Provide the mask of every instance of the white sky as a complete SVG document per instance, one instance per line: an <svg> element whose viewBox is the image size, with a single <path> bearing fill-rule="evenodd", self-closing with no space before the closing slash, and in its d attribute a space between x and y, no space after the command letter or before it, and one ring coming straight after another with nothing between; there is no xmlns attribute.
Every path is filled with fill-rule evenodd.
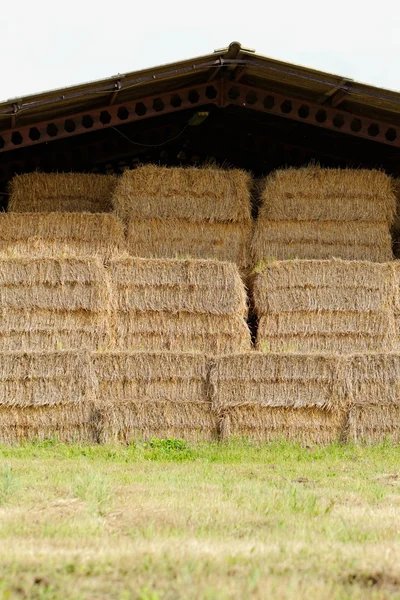
<svg viewBox="0 0 400 600"><path fill-rule="evenodd" d="M209 53L236 40L264 55L330 72L382 87L400 90L400 0L338 0L329 3L322 0L270 0L232 1L202 0L196 2L188 0L117 0L71 0L64 2L45 0L18 0L18 2L2 2L0 13L0 48L1 63L0 100L107 77L126 72Z"/></svg>

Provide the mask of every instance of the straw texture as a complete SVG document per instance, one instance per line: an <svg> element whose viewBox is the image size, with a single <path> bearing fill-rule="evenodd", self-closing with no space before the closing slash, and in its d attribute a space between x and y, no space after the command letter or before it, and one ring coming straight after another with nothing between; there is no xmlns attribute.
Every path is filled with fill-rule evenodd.
<svg viewBox="0 0 400 600"><path fill-rule="evenodd" d="M107 272L98 259L10 258L0 260L0 350L31 350L44 351L49 350L100 349L108 346L111 341L110 298L110 286Z"/></svg>
<svg viewBox="0 0 400 600"><path fill-rule="evenodd" d="M261 193L261 205L252 242L252 254L254 262L271 258L280 260L295 259L320 259L339 258L351 260L367 260L377 262L384 262L393 259L390 229L396 210L396 200L392 179L380 171L321 169L317 165L305 168L277 171L265 179Z"/></svg>
<svg viewBox="0 0 400 600"><path fill-rule="evenodd" d="M271 312L304 311L377 311L392 307L393 289L393 269L391 264L376 264L365 262L334 260L329 261L322 260L296 261L276 261L262 266L253 278L253 293L256 310L259 315L265 315Z"/></svg>
<svg viewBox="0 0 400 600"><path fill-rule="evenodd" d="M114 215L108 214L73 213L39 213L8 213L0 214L0 256L31 257L49 256L58 257L79 257L98 256L104 259L126 254L125 238L123 225Z"/></svg>
<svg viewBox="0 0 400 600"><path fill-rule="evenodd" d="M110 261L110 274L114 289L113 306L113 348L118 350L147 351L166 350L184 352L203 352L209 354L221 354L249 350L251 345L249 330L244 318L247 313L245 288L235 265L216 261L143 259L129 259Z"/></svg>
<svg viewBox="0 0 400 600"><path fill-rule="evenodd" d="M191 221L230 222L251 222L250 199L251 176L242 170L226 170L214 168L170 168L153 165L146 165L131 171L125 171L119 179L113 197L113 203L116 214L126 222L131 218L187 219Z"/></svg>
<svg viewBox="0 0 400 600"><path fill-rule="evenodd" d="M348 359L348 375L350 383L348 391L349 404L350 408L349 415L349 440L370 443L375 443L389 438L397 444L400 440L400 353L373 353L365 355L354 355Z"/></svg>
<svg viewBox="0 0 400 600"><path fill-rule="evenodd" d="M277 171L265 179L261 197L262 205L259 216L263 219L282 220L314 221L316 220L384 222L391 225L395 212L396 202L394 185L390 177L384 173L374 170L358 170L322 169L316 165L298 169L292 168Z"/></svg>
<svg viewBox="0 0 400 600"><path fill-rule="evenodd" d="M346 354L355 352L386 351L396 350L396 324L392 310L382 310L382 311L354 312L337 311L311 312L301 311L274 313L260 317L257 335L257 349L266 352L322 352Z"/></svg>
<svg viewBox="0 0 400 600"><path fill-rule="evenodd" d="M115 317L114 346L117 350L140 351L161 351L200 352L213 355L226 354L250 350L251 346L250 334L247 324L241 315L217 315L202 313L198 314L182 312L174 313L163 311L137 311L133 309L128 312L119 311Z"/></svg>
<svg viewBox="0 0 400 600"><path fill-rule="evenodd" d="M301 222L277 221L270 221L258 219L251 244L251 250L254 264L261 260L322 259L340 258L349 260L383 262L392 260L393 256L392 247L392 240L389 227L384 223L318 221Z"/></svg>
<svg viewBox="0 0 400 600"><path fill-rule="evenodd" d="M207 394L207 362L204 355L183 353L137 353L96 353L92 355L93 367L98 380L97 403L101 416L100 441L119 440L127 442L136 437L147 439L151 437L160 437L167 434L171 437L182 437L186 439L211 439L216 436L217 426L216 417L211 410L211 403Z"/></svg>
<svg viewBox="0 0 400 600"><path fill-rule="evenodd" d="M317 408L277 408L250 406L236 406L223 414L220 421L220 440L225 441L237 438L246 438L261 442L276 441L282 439L299 443L314 444L327 444L344 440L346 436L347 418L346 413L341 411L328 411Z"/></svg>
<svg viewBox="0 0 400 600"><path fill-rule="evenodd" d="M218 412L237 406L249 405L253 406L303 408L319 407L333 409L343 405L346 391L342 381L342 362L339 356L294 354L266 354L254 352L215 358L211 363L210 380L213 408Z"/></svg>
<svg viewBox="0 0 400 600"><path fill-rule="evenodd" d="M335 260L329 261L276 261L262 267L253 277L253 295L255 308L259 318L256 345L258 350L270 352L334 352L349 354L356 352L379 352L396 350L396 322L393 310L393 301L395 286L394 268L392 263L379 263Z"/></svg>
<svg viewBox="0 0 400 600"><path fill-rule="evenodd" d="M15 176L10 183L9 211L26 213L31 212L83 212L98 213L111 211L111 199L116 183L115 176L77 173L44 173L34 172Z"/></svg>
<svg viewBox="0 0 400 600"><path fill-rule="evenodd" d="M115 291L115 305L118 310L127 311L135 310L146 311L166 311L177 313L181 311L227 315L232 314L247 314L246 293L236 265L216 261L188 260L170 260L130 258L110 261L110 273Z"/></svg>
<svg viewBox="0 0 400 600"><path fill-rule="evenodd" d="M188 258L211 259L234 262L242 269L248 267L251 261L249 252L252 229L251 223L243 222L232 222L226 223L202 221L194 222L188 219L167 219L163 220L158 218L141 219L135 218L129 220L127 231L127 244L129 253L133 256L155 258Z"/></svg>
<svg viewBox="0 0 400 600"><path fill-rule="evenodd" d="M96 438L96 433L93 388L93 378L89 356L81 352L49 352L37 353L1 352L0 357L0 443L13 443L24 440L58 437L64 441L80 441L93 442Z"/></svg>

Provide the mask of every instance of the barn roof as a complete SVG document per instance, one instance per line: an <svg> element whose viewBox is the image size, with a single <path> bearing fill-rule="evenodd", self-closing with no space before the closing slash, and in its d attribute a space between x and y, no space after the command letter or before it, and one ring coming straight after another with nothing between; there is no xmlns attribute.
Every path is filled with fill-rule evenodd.
<svg viewBox="0 0 400 600"><path fill-rule="evenodd" d="M366 138L396 147L400 147L400 93L356 82L347 78L276 60L259 55L252 50L243 47L236 41L228 47L200 57L153 68L118 75L110 78L0 102L0 152L80 134L166 113L211 104L221 107L233 104L353 135Z"/></svg>

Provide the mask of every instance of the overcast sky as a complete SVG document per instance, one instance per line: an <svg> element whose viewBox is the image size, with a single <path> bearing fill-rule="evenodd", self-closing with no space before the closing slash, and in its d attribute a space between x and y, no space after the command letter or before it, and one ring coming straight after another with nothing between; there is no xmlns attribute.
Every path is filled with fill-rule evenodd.
<svg viewBox="0 0 400 600"><path fill-rule="evenodd" d="M264 55L334 73L378 86L400 91L400 0L339 0L329 3L318 0L274 0L230 1L202 0L198 2L175 0L108 1L76 0L61 2L46 0L21 0L2 4L0 14L1 77L0 82L0 96L2 100L74 84L209 53L236 40Z"/></svg>

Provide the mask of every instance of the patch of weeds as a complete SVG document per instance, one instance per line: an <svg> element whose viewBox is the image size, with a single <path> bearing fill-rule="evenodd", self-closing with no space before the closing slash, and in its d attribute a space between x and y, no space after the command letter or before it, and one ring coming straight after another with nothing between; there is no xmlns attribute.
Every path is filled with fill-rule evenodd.
<svg viewBox="0 0 400 600"><path fill-rule="evenodd" d="M194 460L195 454L192 448L185 440L177 439L163 439L153 438L148 442L143 442L144 452L144 458L148 460L158 460L179 461Z"/></svg>
<svg viewBox="0 0 400 600"><path fill-rule="evenodd" d="M5 504L9 499L17 490L19 486L19 481L17 477L9 465L5 465L0 473L0 505Z"/></svg>
<svg viewBox="0 0 400 600"><path fill-rule="evenodd" d="M101 474L91 471L80 476L75 480L73 491L74 496L86 502L91 513L102 516L105 514L105 510L111 498L111 486L109 480Z"/></svg>

